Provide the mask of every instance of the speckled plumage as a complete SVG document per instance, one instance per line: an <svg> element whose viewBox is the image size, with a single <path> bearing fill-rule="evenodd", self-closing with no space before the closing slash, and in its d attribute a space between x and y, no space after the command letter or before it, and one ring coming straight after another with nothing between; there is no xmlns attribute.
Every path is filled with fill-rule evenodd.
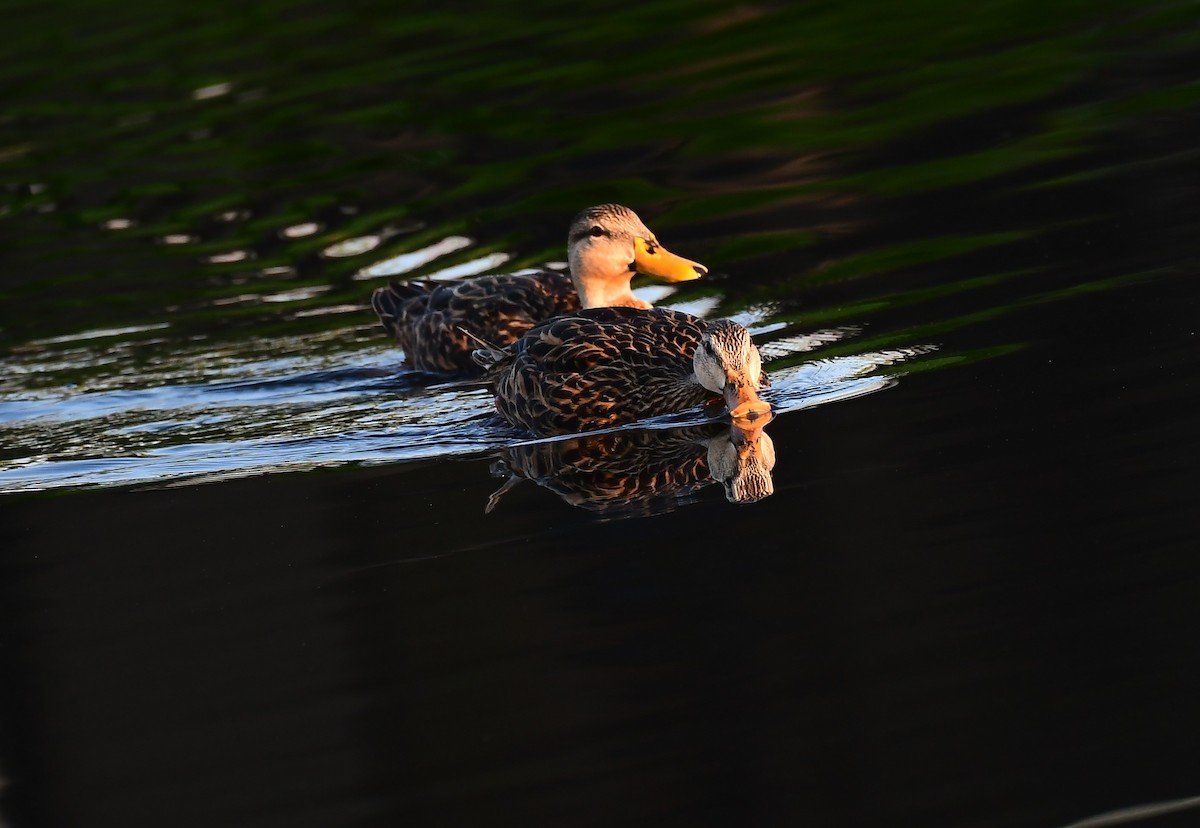
<svg viewBox="0 0 1200 828"><path fill-rule="evenodd" d="M667 309L640 309L613 307L585 310L537 325L504 352L478 351L476 358L489 365L486 376L495 393L497 410L506 421L540 435L554 435L609 427L656 415L681 411L722 397L699 384L693 369L693 357L706 333L719 339L737 331L749 341L744 329L727 320L711 324L690 314Z"/></svg>
<svg viewBox="0 0 1200 828"><path fill-rule="evenodd" d="M413 368L433 372L478 375L483 371L471 358L471 351L479 345L464 332L501 347L511 344L542 320L580 310L581 304L568 274L547 270L537 274L487 276L449 283L418 281L390 284L374 291L372 304L384 327L397 340Z"/></svg>

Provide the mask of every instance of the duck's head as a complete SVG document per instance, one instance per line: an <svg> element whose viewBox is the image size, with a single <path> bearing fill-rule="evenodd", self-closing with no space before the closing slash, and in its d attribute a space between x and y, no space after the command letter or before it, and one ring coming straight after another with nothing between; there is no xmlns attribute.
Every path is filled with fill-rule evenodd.
<svg viewBox="0 0 1200 828"><path fill-rule="evenodd" d="M729 320L719 320L708 325L693 358L694 371L698 381L707 389L722 395L734 422L744 425L770 414L770 405L759 398L758 391L762 386L761 357L746 328Z"/></svg>
<svg viewBox="0 0 1200 828"><path fill-rule="evenodd" d="M772 440L761 428L771 418L768 412L766 418L747 428L740 427L736 422L731 425L729 433L711 441L708 450L709 469L714 479L723 485L727 499L732 502L743 503L756 501L773 494L772 470L775 464L775 450Z"/></svg>
<svg viewBox="0 0 1200 828"><path fill-rule="evenodd" d="M614 204L603 204L583 210L573 221L568 234L568 257L573 281L585 308L621 305L648 306L630 293L630 281L635 272L672 282L697 279L708 272L706 267L672 253L664 248L636 214L627 207Z"/></svg>

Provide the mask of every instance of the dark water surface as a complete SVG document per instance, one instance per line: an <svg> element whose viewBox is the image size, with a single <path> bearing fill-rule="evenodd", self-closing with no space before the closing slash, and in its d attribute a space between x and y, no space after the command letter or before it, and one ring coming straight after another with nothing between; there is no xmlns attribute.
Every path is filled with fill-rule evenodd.
<svg viewBox="0 0 1200 828"><path fill-rule="evenodd" d="M0 134L0 826L600 825L1029 826L1199 824L1200 542L1195 524L1200 297L1200 7L1194 2L789 5L661 2L570 8L533 4L517 15L457 4L165 3L147 8L77 1L8 4ZM562 261L567 221L580 208L604 200L632 205L668 245L713 271L674 292L643 286L658 303L749 325L772 373L772 494L734 505L718 483L734 438L696 412L584 441L531 442L495 419L479 385L405 374L365 301L384 279L496 272Z"/></svg>

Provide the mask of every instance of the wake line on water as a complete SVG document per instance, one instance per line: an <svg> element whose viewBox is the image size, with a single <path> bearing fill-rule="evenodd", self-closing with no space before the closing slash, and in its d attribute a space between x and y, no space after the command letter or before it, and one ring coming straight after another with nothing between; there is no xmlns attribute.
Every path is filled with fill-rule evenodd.
<svg viewBox="0 0 1200 828"><path fill-rule="evenodd" d="M496 417L491 397L477 380L449 381L369 367L297 372L282 376L103 393L86 402L56 406L56 413L10 419L19 445L22 425L38 441L24 457L15 457L0 466L0 492L131 485L180 486L259 475L354 464L371 465L485 454L515 445L566 439L576 435L531 440ZM879 367L897 364L931 351L928 346L812 360L770 372L773 386L763 394L777 417L827 403L860 397L894 385L898 376L877 374ZM671 429L697 425L712 420L700 408L609 429ZM825 344L849 331L770 342L765 346L775 358Z"/></svg>

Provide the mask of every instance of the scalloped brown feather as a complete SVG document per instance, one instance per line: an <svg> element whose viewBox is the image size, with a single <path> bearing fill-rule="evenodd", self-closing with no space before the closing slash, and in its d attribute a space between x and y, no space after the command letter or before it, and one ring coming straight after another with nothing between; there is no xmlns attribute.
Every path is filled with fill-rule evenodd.
<svg viewBox="0 0 1200 828"><path fill-rule="evenodd" d="M507 421L541 435L554 435L614 426L651 416L684 410L720 398L697 383L694 377L692 357L707 327L703 319L682 312L665 309L644 310L614 307L585 310L538 325L508 349L508 355L488 368L487 376L494 389L498 413Z"/></svg>
<svg viewBox="0 0 1200 828"><path fill-rule="evenodd" d="M488 276L441 284L422 281L389 284L376 290L372 297L372 304L383 326L398 342L412 367L425 371L479 375L482 369L471 360L471 352L477 345L463 331L502 347L511 344L542 320L580 310L581 305L569 275L555 271L544 271L537 274Z"/></svg>

